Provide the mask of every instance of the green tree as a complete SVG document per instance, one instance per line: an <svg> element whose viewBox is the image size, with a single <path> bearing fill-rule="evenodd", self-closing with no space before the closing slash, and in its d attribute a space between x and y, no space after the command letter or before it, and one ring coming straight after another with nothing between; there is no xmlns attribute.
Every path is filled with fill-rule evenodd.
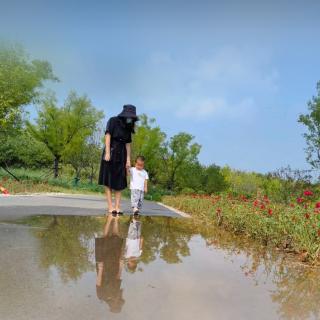
<svg viewBox="0 0 320 320"><path fill-rule="evenodd" d="M204 169L204 177L202 181L203 189L206 193L212 193L224 191L228 186L224 176L223 175L219 166L213 164L209 166Z"/></svg>
<svg viewBox="0 0 320 320"><path fill-rule="evenodd" d="M100 164L102 152L102 145L101 141L102 133L101 127L99 126L92 135L88 138L86 146L86 154L87 156L86 161L86 165L84 168L90 183L91 184L93 183L93 179L96 177L98 169Z"/></svg>
<svg viewBox="0 0 320 320"><path fill-rule="evenodd" d="M143 155L146 159L146 169L148 170L151 180L156 183L157 181L157 174L159 171L160 163L162 158L164 141L166 137L165 133L161 131L160 127L155 125L155 118L149 118L144 114L139 117L140 121L136 128L136 132L133 136L133 159L135 159L137 155Z"/></svg>
<svg viewBox="0 0 320 320"><path fill-rule="evenodd" d="M33 102L35 102L40 95L40 89L46 80L57 80L52 71L51 65L47 61L35 60L31 60L21 47L12 47L1 45L0 48L0 129L2 132L15 124L20 118L22 107Z"/></svg>
<svg viewBox="0 0 320 320"><path fill-rule="evenodd" d="M307 146L306 148L307 160L313 168L320 169L320 80L317 84L317 96L312 97L312 98L308 103L308 108L309 114L300 114L298 121L307 127L308 132L303 135L306 141Z"/></svg>
<svg viewBox="0 0 320 320"><path fill-rule="evenodd" d="M204 188L203 183L205 171L205 168L197 161L189 163L189 162L184 164L184 167L180 169L177 176L176 187L183 193L193 193L198 192L202 190L203 192Z"/></svg>
<svg viewBox="0 0 320 320"><path fill-rule="evenodd" d="M12 134L7 137L0 145L0 164L7 168L12 165L19 166L24 166L38 168L43 167L47 167L52 161L52 156L44 144L36 140L25 130L21 130L18 134Z"/></svg>
<svg viewBox="0 0 320 320"><path fill-rule="evenodd" d="M170 138L170 142L166 144L166 152L163 153L163 165L162 172L166 181L166 185L169 190L175 190L177 178L179 174L189 174L183 170L187 164L193 163L197 161L197 157L200 151L201 147L198 143L191 143L194 137L187 133L182 132Z"/></svg>
<svg viewBox="0 0 320 320"><path fill-rule="evenodd" d="M101 144L101 130L95 130L89 137L80 141L77 145L72 148L71 152L68 152L66 156L64 157L64 161L72 166L75 172L75 183L77 184L80 179L81 171L87 171L90 183L92 184L100 161L102 151Z"/></svg>
<svg viewBox="0 0 320 320"><path fill-rule="evenodd" d="M228 190L236 194L242 194L249 195L256 194L263 189L263 182L265 178L262 174L260 174L253 172L246 172L238 170L232 170L230 167L226 166L221 168L221 172L225 179Z"/></svg>
<svg viewBox="0 0 320 320"><path fill-rule="evenodd" d="M76 92L71 92L68 97L63 107L59 108L55 98L51 96L45 100L38 111L38 116L35 124L27 122L28 130L35 139L45 144L48 149L51 153L54 159L54 177L58 176L60 162L65 156L66 160L70 155L79 151L83 145L83 141L89 137L94 131L99 120L103 117L103 113L95 109L90 100L85 96L77 96Z"/></svg>
<svg viewBox="0 0 320 320"><path fill-rule="evenodd" d="M53 266L56 267L63 281L76 280L80 278L85 272L94 270L94 265L90 260L90 254L93 254L90 250L90 241L93 237L95 231L99 230L101 224L98 220L92 217L86 217L50 216L41 216L37 218L37 223L41 223L45 227L38 231L34 231L39 240L40 263L43 268L48 269Z"/></svg>

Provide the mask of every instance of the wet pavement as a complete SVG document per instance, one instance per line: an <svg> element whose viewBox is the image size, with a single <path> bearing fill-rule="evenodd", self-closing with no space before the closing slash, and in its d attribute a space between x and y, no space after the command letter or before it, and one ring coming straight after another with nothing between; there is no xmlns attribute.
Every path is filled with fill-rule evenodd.
<svg viewBox="0 0 320 320"><path fill-rule="evenodd" d="M0 223L0 320L30 319L34 320L53 319L84 320L95 319L154 319L184 320L247 319L320 319L320 270L293 263L290 258L234 235L215 228L195 225L191 219L178 219L167 217L142 217L135 219L128 217L113 218L72 216L46 216L25 217L13 223Z"/></svg>
<svg viewBox="0 0 320 320"><path fill-rule="evenodd" d="M66 215L80 215L84 216L97 215L104 215L106 212L106 201L103 196L89 195L65 194L36 194L32 195L24 195L0 196L0 220L14 220L23 217L37 214ZM174 210L155 202L145 200L142 213L146 211L149 215L156 216L163 216L178 217L182 216ZM121 202L122 206L121 209L126 213L130 213L132 209L131 210L130 200L124 199Z"/></svg>

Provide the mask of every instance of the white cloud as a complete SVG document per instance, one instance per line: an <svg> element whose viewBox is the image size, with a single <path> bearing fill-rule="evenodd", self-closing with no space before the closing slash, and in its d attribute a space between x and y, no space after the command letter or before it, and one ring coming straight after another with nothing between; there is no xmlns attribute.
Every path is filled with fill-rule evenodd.
<svg viewBox="0 0 320 320"><path fill-rule="evenodd" d="M252 118L255 114L259 105L277 92L278 73L271 63L271 56L262 50L227 47L217 51L209 57L202 57L188 64L166 53L157 53L150 57L136 77L135 89L139 92L136 94L141 97L141 103L147 107L166 111L170 110L179 117L194 117L200 120L212 119L213 117L236 118Z"/></svg>
<svg viewBox="0 0 320 320"><path fill-rule="evenodd" d="M212 82L220 86L225 86L239 88L247 88L252 90L277 91L277 84L278 72L269 62L270 58L266 52L258 50L246 49L240 49L232 47L228 47L220 50L211 57L200 62L196 74L196 75L204 81Z"/></svg>
<svg viewBox="0 0 320 320"><path fill-rule="evenodd" d="M212 117L226 118L237 119L243 119L241 118L251 119L255 112L254 106L254 102L253 98L246 98L241 101L237 103L231 103L222 98L207 98L197 101L190 101L186 103L186 105L180 107L177 111L176 115L182 118L187 118L191 117L198 120L210 119Z"/></svg>

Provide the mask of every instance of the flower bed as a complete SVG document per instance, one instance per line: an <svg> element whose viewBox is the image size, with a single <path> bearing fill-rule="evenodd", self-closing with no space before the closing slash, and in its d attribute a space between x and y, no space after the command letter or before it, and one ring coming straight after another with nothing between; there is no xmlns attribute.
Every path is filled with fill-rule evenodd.
<svg viewBox="0 0 320 320"><path fill-rule="evenodd" d="M292 202L287 205L276 203L272 203L265 195L257 198L249 198L245 196L234 196L225 194L208 196L206 195L191 195L167 196L163 198L163 202L166 204L188 213L193 217L197 219L201 219L206 223L215 223L226 229L236 233L243 234L259 241L266 245L273 245L283 249L301 254L302 259L314 262L320 261L320 202L317 202L317 196L310 190L306 190L302 196L296 199L292 199Z"/></svg>

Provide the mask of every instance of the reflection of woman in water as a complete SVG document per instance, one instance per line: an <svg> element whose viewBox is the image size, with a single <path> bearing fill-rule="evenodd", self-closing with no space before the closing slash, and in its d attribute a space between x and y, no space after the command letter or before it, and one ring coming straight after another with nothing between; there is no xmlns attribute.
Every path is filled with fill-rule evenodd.
<svg viewBox="0 0 320 320"><path fill-rule="evenodd" d="M128 230L128 234L126 240L124 256L127 262L127 267L132 273L136 270L138 262L138 258L141 256L142 252L143 243L143 239L141 236L141 223L138 219L140 218L133 216L130 220L129 228Z"/></svg>
<svg viewBox="0 0 320 320"><path fill-rule="evenodd" d="M119 227L119 217L113 217L109 214L104 229L104 236L100 238L95 238L95 250L97 274L96 285L97 295L99 299L104 301L110 306L110 311L116 313L120 312L125 301L122 296L123 292L121 286L122 256L123 240L120 236Z"/></svg>

